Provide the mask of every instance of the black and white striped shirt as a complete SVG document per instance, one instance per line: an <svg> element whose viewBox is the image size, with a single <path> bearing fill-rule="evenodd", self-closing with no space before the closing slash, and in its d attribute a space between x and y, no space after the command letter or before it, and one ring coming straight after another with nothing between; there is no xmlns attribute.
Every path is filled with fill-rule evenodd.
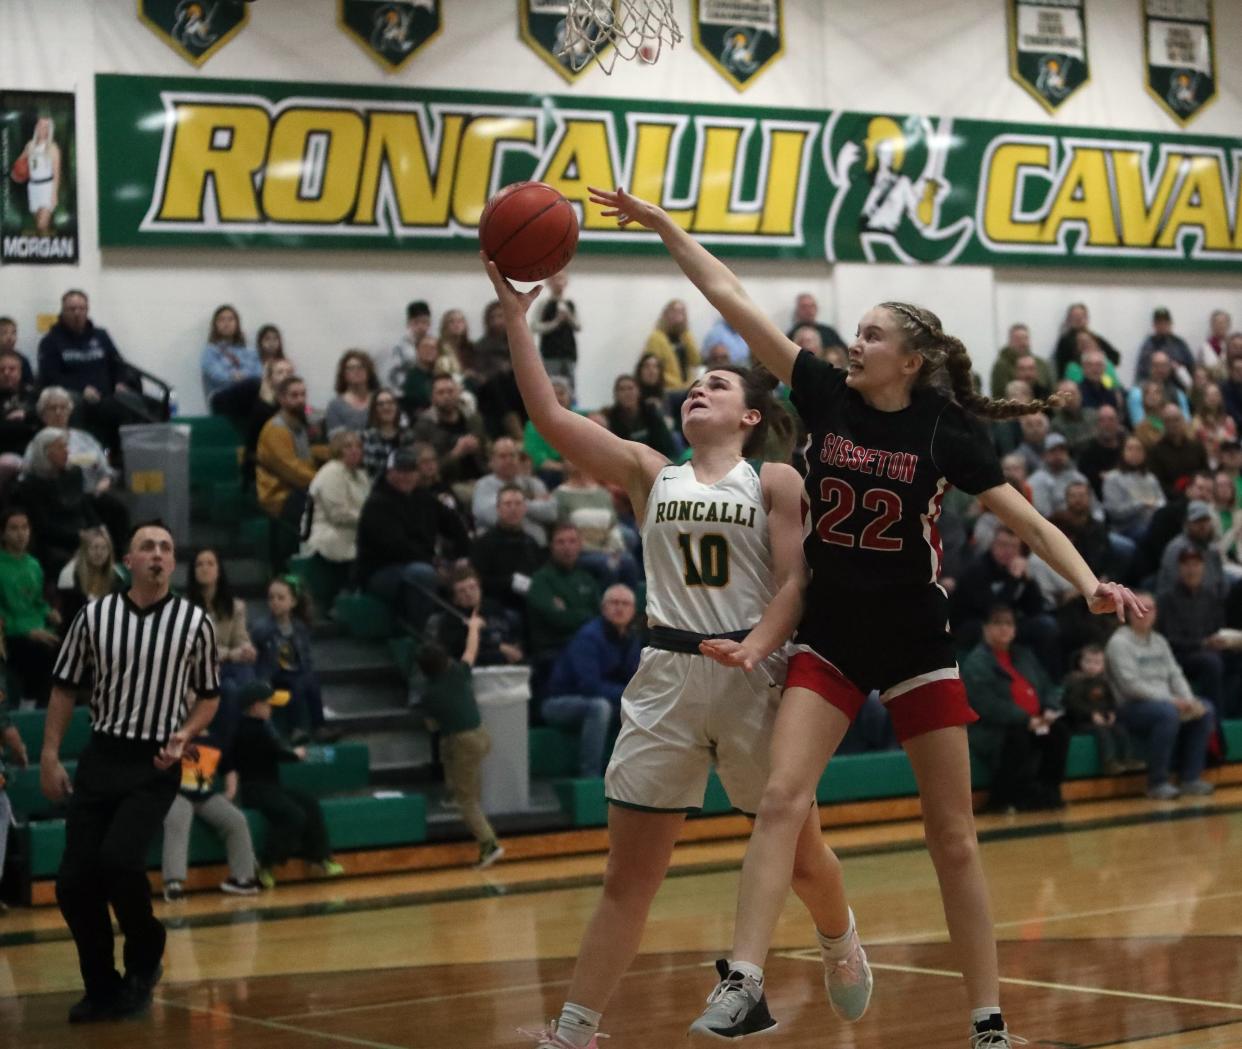
<svg viewBox="0 0 1242 1049"><path fill-rule="evenodd" d="M52 671L55 684L75 689L92 670L94 679L90 703L93 731L126 739L164 742L186 721L188 690L193 690L200 699L212 699L220 693L215 631L205 611L186 599L171 594L145 609L137 607L125 592L90 602L74 618Z"/></svg>

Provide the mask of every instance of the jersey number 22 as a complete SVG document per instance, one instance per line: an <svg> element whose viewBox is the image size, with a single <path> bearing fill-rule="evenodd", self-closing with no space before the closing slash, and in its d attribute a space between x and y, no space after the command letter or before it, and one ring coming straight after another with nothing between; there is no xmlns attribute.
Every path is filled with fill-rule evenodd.
<svg viewBox="0 0 1242 1049"><path fill-rule="evenodd" d="M897 551L902 549L902 538L884 534L901 519L902 499L895 493L885 488L870 488L862 494L861 502L864 509L878 514L864 527L861 535L857 540L853 534L838 528L855 510L856 492L851 485L835 477L826 477L821 480L820 494L827 508L816 524L816 531L820 538L827 543L853 548L856 544L863 549L878 551Z"/></svg>

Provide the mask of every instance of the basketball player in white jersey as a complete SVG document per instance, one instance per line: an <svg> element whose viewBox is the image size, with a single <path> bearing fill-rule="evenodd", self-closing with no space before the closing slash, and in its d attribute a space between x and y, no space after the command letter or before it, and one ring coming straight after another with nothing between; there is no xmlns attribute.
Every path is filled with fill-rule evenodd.
<svg viewBox="0 0 1242 1049"><path fill-rule="evenodd" d="M51 118L41 116L36 122L33 136L23 150L28 166L29 174L27 186L29 212L35 217L36 229L39 235L46 236L51 232L52 215L57 205L60 174L60 150L53 137L53 128Z"/></svg>
<svg viewBox="0 0 1242 1049"><path fill-rule="evenodd" d="M595 1049L599 1018L637 951L651 902L663 879L686 814L700 810L712 762L734 806L753 816L767 780L769 740L784 676L784 646L800 616L806 571L802 548L802 481L790 465L748 462L745 456L762 444L766 410L781 411L752 372L731 366L712 369L692 385L682 408L683 431L694 452L690 461L677 467L648 446L626 440L558 404L525 316L541 288L519 293L486 261L504 312L515 376L532 422L551 445L599 480L624 486L643 525L651 641L622 700L622 727L606 775L610 848L602 898L585 933L563 1010L551 1028L534 1033L539 1049ZM799 836L793 887L814 918L824 960L829 1001L838 1015L850 1022L861 1017L869 1002L872 981L845 897L841 865L823 842L817 810L812 806ZM731 1038L774 1028L763 1004ZM753 975L721 959L719 973L745 982ZM706 657L722 645L735 659L737 670Z"/></svg>

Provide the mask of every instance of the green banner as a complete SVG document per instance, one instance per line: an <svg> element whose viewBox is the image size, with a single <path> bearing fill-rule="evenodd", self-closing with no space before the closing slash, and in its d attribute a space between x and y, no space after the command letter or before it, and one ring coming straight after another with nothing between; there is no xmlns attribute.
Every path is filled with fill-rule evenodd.
<svg viewBox="0 0 1242 1049"><path fill-rule="evenodd" d="M101 245L252 245L321 248L476 250L478 220L488 198L506 183L532 178L551 183L580 208L582 251L656 253L663 250L652 233L618 227L588 201L588 186L625 185L640 196L657 201L695 236L724 255L873 262L1236 268L1242 266L1242 139L1025 125L912 115L278 82L100 75L95 78Z"/></svg>
<svg viewBox="0 0 1242 1049"><path fill-rule="evenodd" d="M426 44L439 34L443 27L439 0L353 0L339 0L338 22L386 72L399 71Z"/></svg>
<svg viewBox="0 0 1242 1049"><path fill-rule="evenodd" d="M1188 125L1217 95L1217 76L1214 44L1212 0L1142 0L1144 16L1145 64L1146 88L1159 105L1181 126Z"/></svg>
<svg viewBox="0 0 1242 1049"><path fill-rule="evenodd" d="M1051 114L1090 78L1087 46L1085 0L1009 0L1010 64L1011 76Z"/></svg>

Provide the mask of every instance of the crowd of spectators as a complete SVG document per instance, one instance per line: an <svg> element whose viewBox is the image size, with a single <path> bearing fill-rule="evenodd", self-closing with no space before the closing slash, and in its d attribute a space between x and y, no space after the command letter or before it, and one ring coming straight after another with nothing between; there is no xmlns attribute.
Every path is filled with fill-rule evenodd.
<svg viewBox="0 0 1242 1049"><path fill-rule="evenodd" d="M464 667L530 666L534 717L578 734L580 774L600 775L643 636L644 577L639 526L625 492L606 487L549 446L525 415L513 376L499 304L487 305L477 339L463 312L414 301L395 344L378 352L348 348L337 361L333 399L321 408L308 405L306 385L272 324L248 342L237 309L223 304L213 312L200 362L209 410L233 421L244 449L245 478L272 527L267 615L249 625L214 549L197 554L189 589L216 622L233 732L242 724L242 697L256 680L290 694L273 719L289 744L330 738L312 662L302 582L282 574L294 553L313 560L330 593L353 587L380 599L432 652L425 662L441 681L438 718L457 726L458 784L471 780L470 762L486 751L473 714L448 711ZM1242 339L1223 310L1212 313L1198 349L1176 334L1168 310L1158 309L1131 368L1105 335L1092 329L1086 305L1073 304L1049 353L1036 353L1026 324L1014 323L989 375L991 394L1023 402L1050 398L1038 412L990 425L1006 480L1063 530L1097 575L1149 591L1154 615L1126 627L1088 612L1084 599L971 497L949 491L937 523L963 677L980 720L970 731L973 752L992 777L992 803L1002 809L1058 806L1070 736L1093 734L1106 772L1132 771L1145 759L1152 797L1203 792L1203 763L1220 750L1219 717L1242 717ZM39 349L37 373L17 350L16 325L0 317L0 475L7 497L0 554L0 607L11 666L26 696L45 702L52 657L63 622L82 604L124 583L115 555L127 527L125 503L117 497L117 427L148 410L108 333L90 322L86 295L72 290ZM688 386L706 365L749 360L746 342L720 318L697 341L681 299L667 301L604 405L580 405L573 389L580 348L589 331L560 273L532 312L533 325L560 401L612 431L678 460L687 454L678 419ZM793 304L789 338L832 364L845 365L845 340L819 317L815 296L803 293ZM871 697L844 750L892 745L876 696ZM767 457L795 460L800 424L784 393L787 416ZM304 813L310 852L323 851L312 816ZM483 852L497 847L489 826L475 820Z"/></svg>

